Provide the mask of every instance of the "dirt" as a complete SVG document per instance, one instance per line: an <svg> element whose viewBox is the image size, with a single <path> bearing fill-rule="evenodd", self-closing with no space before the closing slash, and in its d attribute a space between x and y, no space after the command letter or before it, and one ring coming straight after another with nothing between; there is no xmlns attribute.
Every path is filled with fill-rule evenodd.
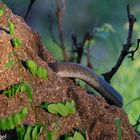
<svg viewBox="0 0 140 140"><path fill-rule="evenodd" d="M122 137L123 140L136 140L140 139L140 138L137 134L133 128L129 123L127 116L123 109L108 104L103 97L97 96L92 95L87 93L86 90L74 84L71 80L62 78L60 77L49 68L48 64L56 61L52 54L48 52L42 44L40 38L38 34L33 32L32 30L25 22L22 18L13 14L9 8L5 5L1 3L0 7L5 7L5 13L0 18L0 27L8 30L8 25L6 16L15 26L14 35L22 40L22 44L20 48L14 48L11 44L11 35L3 30L0 30L0 87L0 91L6 90L10 87L23 81L28 81L33 90L33 102L29 103L27 95L23 92L19 92L16 96L8 97L0 93L0 120L19 111L25 106L29 106L28 114L24 120L24 124L29 125L34 125L37 123L47 124L51 132L54 128L54 123L58 123L57 139L64 134L68 134L77 128L84 132L87 140L118 140L118 136L116 124L116 120L118 117L121 121ZM49 113L39 107L40 103L45 102L61 102L69 100L69 99L73 99L76 104L76 113L67 117L56 116ZM47 69L49 73L49 80L42 80L37 77L32 75L24 66L21 62L31 59L39 65ZM5 65L9 60L9 55L11 59L18 60L13 67L6 69ZM39 139L41 140L45 139L44 133L42 133Z"/></svg>

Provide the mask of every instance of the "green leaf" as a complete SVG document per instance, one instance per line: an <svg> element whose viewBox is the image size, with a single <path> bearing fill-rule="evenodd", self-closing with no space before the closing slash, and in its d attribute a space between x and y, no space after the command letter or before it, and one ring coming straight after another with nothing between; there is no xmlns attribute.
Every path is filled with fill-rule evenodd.
<svg viewBox="0 0 140 140"><path fill-rule="evenodd" d="M42 127L43 129L42 125L38 124L34 125L36 126L26 126L22 125L16 129L17 131L18 140L38 140L38 137L41 132L42 132Z"/></svg>
<svg viewBox="0 0 140 140"><path fill-rule="evenodd" d="M3 91L2 95L3 94L4 94L9 97L11 96L15 96L18 91L19 93L19 88L20 84L18 84L12 87L7 90Z"/></svg>
<svg viewBox="0 0 140 140"><path fill-rule="evenodd" d="M66 140L76 140L72 137L68 137L66 138L64 139Z"/></svg>
<svg viewBox="0 0 140 140"><path fill-rule="evenodd" d="M22 120L22 117L20 113L20 115L18 114L17 113L13 119L13 122L17 124L17 125L21 124Z"/></svg>
<svg viewBox="0 0 140 140"><path fill-rule="evenodd" d="M8 61L5 65L5 69L6 67L8 69L13 67L13 64L14 66L17 62L17 60L12 60Z"/></svg>
<svg viewBox="0 0 140 140"><path fill-rule="evenodd" d="M10 34L10 35L14 35L14 31L15 27L13 23L10 21L8 21L8 26Z"/></svg>
<svg viewBox="0 0 140 140"><path fill-rule="evenodd" d="M0 122L0 130L4 130L5 131L7 129L7 125L5 125L6 123L5 124L6 119L4 118L5 119L1 119Z"/></svg>
<svg viewBox="0 0 140 140"><path fill-rule="evenodd" d="M44 68L43 67L42 74L42 79L47 80L48 78L48 71Z"/></svg>
<svg viewBox="0 0 140 140"><path fill-rule="evenodd" d="M62 116L68 116L70 114L74 114L76 111L75 104L73 100L72 99L69 103L68 101L64 103L63 102L55 103L49 103L45 102L41 103L41 108L42 108L49 112L53 114L57 114L56 115L58 114Z"/></svg>
<svg viewBox="0 0 140 140"><path fill-rule="evenodd" d="M55 137L55 133L53 133L50 131L49 130L47 125L45 125L45 129L46 135L48 140L56 140L54 139Z"/></svg>
<svg viewBox="0 0 140 140"><path fill-rule="evenodd" d="M36 75L37 71L37 65L34 61L30 60L27 61L27 66L29 67L30 71L33 75Z"/></svg>
<svg viewBox="0 0 140 140"><path fill-rule="evenodd" d="M48 78L48 72L45 68L38 66L37 72L37 76L42 79L47 80Z"/></svg>
<svg viewBox="0 0 140 140"><path fill-rule="evenodd" d="M112 31L114 34L115 31L111 24L107 23L106 23L104 24L99 28L96 28L96 32L95 36L103 39L107 39Z"/></svg>
<svg viewBox="0 0 140 140"><path fill-rule="evenodd" d="M121 122L120 118L117 118L116 120L116 124L118 136L118 140L122 140L122 135Z"/></svg>
<svg viewBox="0 0 140 140"><path fill-rule="evenodd" d="M41 125L37 125L33 128L32 133L32 140L38 140L38 137L42 130L42 126Z"/></svg>
<svg viewBox="0 0 140 140"><path fill-rule="evenodd" d="M15 122L13 122L13 118L12 117L8 117L5 121L5 125L7 128L5 129L12 129L16 126L15 125L14 126Z"/></svg>
<svg viewBox="0 0 140 140"><path fill-rule="evenodd" d="M38 77L42 79L43 75L43 68L39 66L38 65L37 73L36 73Z"/></svg>
<svg viewBox="0 0 140 140"><path fill-rule="evenodd" d="M26 83L22 83L21 86L20 90L23 92L26 92L28 94L28 98L31 103L33 96L32 88Z"/></svg>
<svg viewBox="0 0 140 140"><path fill-rule="evenodd" d="M26 131L26 130L24 125L19 126L21 127L17 127L16 131L17 131L18 140L22 140Z"/></svg>
<svg viewBox="0 0 140 140"><path fill-rule="evenodd" d="M75 131L73 136L65 136L65 140L85 140L85 138L80 132L76 131Z"/></svg>
<svg viewBox="0 0 140 140"><path fill-rule="evenodd" d="M32 140L31 135L30 136L32 129L32 128L33 127L29 126L28 125L26 133L24 137L24 140Z"/></svg>
<svg viewBox="0 0 140 140"><path fill-rule="evenodd" d="M100 29L99 27L97 31L102 32L115 32L115 30L112 26L112 25L108 23L104 23Z"/></svg>
<svg viewBox="0 0 140 140"><path fill-rule="evenodd" d="M65 105L67 109L69 114L74 114L76 111L75 104L73 102L75 101L71 101L71 103L67 101Z"/></svg>
<svg viewBox="0 0 140 140"><path fill-rule="evenodd" d="M44 80L47 80L48 78L48 71L44 68L40 66L33 61L32 60L28 60L27 59L26 64L28 68L28 69L32 74L32 75L36 76L35 75Z"/></svg>
<svg viewBox="0 0 140 140"><path fill-rule="evenodd" d="M84 136L80 133L76 131L74 134L74 138L73 136L74 140L85 140Z"/></svg>
<svg viewBox="0 0 140 140"><path fill-rule="evenodd" d="M22 140L26 131L25 127L26 126L22 125L21 126L16 128L16 129L18 140Z"/></svg>
<svg viewBox="0 0 140 140"><path fill-rule="evenodd" d="M20 113L23 117L28 113L28 108L26 107L24 107Z"/></svg>
<svg viewBox="0 0 140 140"><path fill-rule="evenodd" d="M5 11L4 7L1 7L0 10L0 18L5 12Z"/></svg>
<svg viewBox="0 0 140 140"><path fill-rule="evenodd" d="M0 129L3 130L9 130L15 128L16 126L21 124L25 116L27 115L28 111L27 107L24 107L21 111L16 113L17 114L11 115L5 118L0 120ZM20 121L19 119L20 117Z"/></svg>
<svg viewBox="0 0 140 140"><path fill-rule="evenodd" d="M58 104L49 104L48 107L48 111L53 114L58 114L58 110L59 112L57 105Z"/></svg>
<svg viewBox="0 0 140 140"><path fill-rule="evenodd" d="M14 96L19 92L21 92L19 91L27 93L29 101L31 102L33 97L32 89L27 83L23 82L24 83L16 84L16 85L12 87L7 90L3 91L3 95L4 94L9 97Z"/></svg>
<svg viewBox="0 0 140 140"><path fill-rule="evenodd" d="M68 116L68 111L66 107L63 105L65 104L59 103L57 105L58 111L59 109L58 113L62 116Z"/></svg>
<svg viewBox="0 0 140 140"><path fill-rule="evenodd" d="M48 107L49 103L45 102L42 102L41 104L41 108L42 108L48 111Z"/></svg>
<svg viewBox="0 0 140 140"><path fill-rule="evenodd" d="M22 44L22 40L18 38L13 38L11 41L13 47L18 48L20 48Z"/></svg>
<svg viewBox="0 0 140 140"><path fill-rule="evenodd" d="M75 106L75 104L74 100L70 100L72 101L70 102L72 106Z"/></svg>

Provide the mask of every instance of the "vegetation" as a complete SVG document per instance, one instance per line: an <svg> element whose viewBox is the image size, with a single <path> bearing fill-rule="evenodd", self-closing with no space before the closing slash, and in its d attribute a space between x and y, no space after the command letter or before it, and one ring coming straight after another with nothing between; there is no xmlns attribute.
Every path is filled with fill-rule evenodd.
<svg viewBox="0 0 140 140"><path fill-rule="evenodd" d="M32 95L33 97L32 93L32 89L27 83L23 82L24 83L16 84L15 86L11 87L7 90L3 91L3 93L1 93L9 97L14 96L19 92L24 92L28 94L29 101L32 101Z"/></svg>
<svg viewBox="0 0 140 140"><path fill-rule="evenodd" d="M121 122L119 118L116 119L116 124L118 135L118 140L122 140L122 135Z"/></svg>
<svg viewBox="0 0 140 140"><path fill-rule="evenodd" d="M46 103L46 102L41 104L41 108L42 108L53 114L63 116L67 116L71 114L75 114L76 111L75 104L73 100L69 101L64 102L66 103L61 102L63 103Z"/></svg>
<svg viewBox="0 0 140 140"><path fill-rule="evenodd" d="M113 83L114 87L120 91L121 94L122 92L124 99L124 107L125 111L128 115L128 117L130 121L131 124L135 125L137 121L139 116L140 98L139 94L140 90L140 88L138 84L140 81L139 77L138 76L140 71L139 70L139 56L137 56L135 57L138 59L134 60L134 63L129 60L126 60L124 64L122 65L120 69L116 75L113 80ZM138 128L140 129L139 125ZM132 100L134 102L131 102ZM130 104L127 103L129 103L130 101ZM126 105L128 106L125 106Z"/></svg>
<svg viewBox="0 0 140 140"><path fill-rule="evenodd" d="M64 33L65 26L63 29L63 16L65 12L66 4L63 8L62 5L56 5L56 12L56 16L53 22L56 21L56 27L52 27L54 23L51 23L52 16L47 16L49 17L48 24L48 32L46 33L42 32L43 37L41 38L46 38L46 34L51 36L46 40L44 40L44 43L47 44L49 50L53 52L58 60L68 60L86 65L101 74L108 70L112 67L112 63L115 63L118 58L118 56L121 52L122 48L118 47L127 36L126 31L126 23L121 19L118 25L120 19L114 18L113 11L107 14L114 19L114 22L110 23L109 22L105 23L105 19L102 17L105 17L104 13L108 6L106 6L108 3L112 5L113 5L111 0L105 5L100 7L105 10L101 11L100 16L103 20L98 24L98 20L95 20L95 24L89 32L85 28L81 33L79 28L77 32L72 33L71 40L65 39L65 34L67 35L68 29ZM140 61L139 63L140 55L136 53L134 62L129 59L125 59L121 66L117 68L117 73L109 79L104 78L113 85L122 95L124 99L124 109L128 115L129 120L134 126L138 130L140 130L139 122L140 118L140 114L139 110L140 106L140 98L139 94L140 90L140 85L139 87L140 80L139 76L140 72ZM70 114L74 114L76 110L75 105L73 101L67 101L64 103L45 103L41 104L41 107L50 113L55 114L53 115L67 116ZM37 139L43 127L44 127L50 140L54 140L53 139L58 131L50 132L49 131L46 126L41 125L29 126L25 126L21 125L17 130L19 138L23 137L31 137L28 139ZM3 130L14 128L16 126L20 125L23 118L27 113L26 108L16 114L7 118L0 120L0 128ZM27 60L25 63L27 68L33 76L36 76L44 80L48 80L48 71L31 60ZM9 97L16 95L17 92L27 92L30 101L32 101L32 91L31 87L23 82L16 85L2 92ZM134 34L134 38L130 38L130 42L126 42L122 47L128 46L133 48L132 41L136 47L134 49L127 52L130 56L133 61L134 57L134 53L138 50L139 42L135 43L136 42L135 38L138 39L139 35L138 29L140 29L139 23L140 19L137 19L136 27L132 30ZM12 38L11 42L14 48L19 48L22 46L22 40L14 35L14 29L15 31L14 23L8 20L8 26L10 34ZM104 58L100 58L95 54L94 54L93 50L101 46L99 55L102 55L103 44L106 44L108 51L105 58L106 62L104 62ZM65 140L75 140L80 138L80 140L84 140L84 136L77 131L71 136L66 136ZM120 121L118 118L116 121L116 125L118 132L118 136L119 140L121 140L122 132L120 125ZM5 64L6 68L10 68L17 63L17 60L9 60L9 62ZM134 4L138 1L136 1L131 4L133 5L132 9L133 13L137 16L138 10ZM53 33L58 31L54 29L58 27L59 38L56 38ZM3 16L4 12L4 8L0 8L0 16ZM15 120L15 118L20 121L15 122L10 120ZM75 2L70 2L71 6L75 4ZM4 129L1 124L6 124ZM95 7L93 12L97 13ZM98 1L97 3L99 6L101 2ZM89 24L88 19L85 24ZM82 30L83 25L79 26ZM91 6L90 10L92 11L93 7ZM119 13L120 16L124 13ZM72 49L71 44L74 44ZM131 28L127 28L128 31ZM129 18L129 13L128 14L128 20ZM71 24L66 24L69 26ZM18 3L18 0L15 2ZM101 64L101 67L98 65ZM61 11L57 11L58 9ZM122 12L122 8L120 11ZM77 20L77 24L79 23ZM27 20L27 14L26 17ZM112 18L109 19L112 20ZM43 22L46 23L46 21ZM128 35L129 38L129 32Z"/></svg>
<svg viewBox="0 0 140 140"><path fill-rule="evenodd" d="M48 78L48 71L44 68L40 66L33 61L31 60L27 60L26 63L26 65L28 69L31 73L31 74L45 80L49 79Z"/></svg>
<svg viewBox="0 0 140 140"><path fill-rule="evenodd" d="M23 119L24 119L28 112L28 111L27 107L24 107L21 111L16 113L17 114L12 115L0 120L0 129L3 130L8 130L13 129L19 125L21 125L23 123Z"/></svg>
<svg viewBox="0 0 140 140"><path fill-rule="evenodd" d="M37 124L34 126L28 126L22 125L19 127L17 129L18 140L38 140L38 138L40 134L42 131L42 125Z"/></svg>

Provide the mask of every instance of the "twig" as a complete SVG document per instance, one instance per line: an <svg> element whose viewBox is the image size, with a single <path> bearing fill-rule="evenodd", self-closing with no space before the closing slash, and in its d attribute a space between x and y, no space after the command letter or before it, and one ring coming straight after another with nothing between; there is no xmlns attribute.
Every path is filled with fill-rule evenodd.
<svg viewBox="0 0 140 140"><path fill-rule="evenodd" d="M77 60L76 58L77 63L81 63L81 60L84 53L84 49L85 43L86 41L90 41L93 37L88 31L84 36L81 42L79 42L78 43L76 34L72 33L72 39L74 48L74 52L78 53L77 54ZM88 59L87 61L89 61ZM90 58L90 55L89 56Z"/></svg>
<svg viewBox="0 0 140 140"><path fill-rule="evenodd" d="M81 63L82 55L83 57L84 48L83 43L79 42L78 44L77 39L77 38L76 34L72 33L71 38L72 36L73 46L73 52L76 52L77 54L76 62L79 63ZM83 42L83 41L82 40L82 42Z"/></svg>
<svg viewBox="0 0 140 140"><path fill-rule="evenodd" d="M136 49L129 51L130 56L127 56L132 59L130 60L134 60L134 56L136 51L139 49L140 39L137 39L137 45Z"/></svg>
<svg viewBox="0 0 140 140"><path fill-rule="evenodd" d="M136 119L136 124L133 125L133 126L137 131L139 124L140 126L140 114L137 120Z"/></svg>
<svg viewBox="0 0 140 140"><path fill-rule="evenodd" d="M123 45L123 48L119 57L115 65L110 71L103 74L102 74L107 82L110 83L110 81L119 68L123 61L125 57L129 54L131 54L131 59L133 59L134 55L134 54L137 50L139 45L139 43L138 44L137 48L135 50L129 51L130 47L131 49L132 44L131 39L132 41L133 28L135 21L136 23L136 17L135 19L134 15L130 14L129 4L128 6L127 4L127 14L129 23L129 27L127 39L126 44ZM139 39L138 41L139 42Z"/></svg>
<svg viewBox="0 0 140 140"><path fill-rule="evenodd" d="M86 50L87 52L87 56L86 54L87 60L87 67L91 68L92 70L93 66L91 62L90 55L90 47L88 46ZM89 44L90 46L90 41Z"/></svg>
<svg viewBox="0 0 140 140"><path fill-rule="evenodd" d="M86 58L87 56L87 66L92 69L92 67L93 67L91 62L90 59L90 45L92 38L93 40L93 35L91 35L88 31L87 34L85 34L83 41L84 46L85 44L85 42L88 41L87 47L86 52L87 50Z"/></svg>
<svg viewBox="0 0 140 140"><path fill-rule="evenodd" d="M51 36L52 41L58 46L61 47L61 43L60 45L59 43L56 39L53 33L53 20L51 16L52 15L48 15L49 21L49 29L48 27L49 31L49 32Z"/></svg>
<svg viewBox="0 0 140 140"><path fill-rule="evenodd" d="M35 1L36 0L30 0L30 2L26 13L24 17L24 20L26 20L29 13Z"/></svg>
<svg viewBox="0 0 140 140"><path fill-rule="evenodd" d="M58 26L59 36L61 44L61 46L64 58L65 61L68 61L68 55L65 47L64 40L63 27L62 23L62 19L64 11L66 5L66 1L68 0L63 0L63 3L62 0L56 0L56 7L57 5L56 10L57 24Z"/></svg>

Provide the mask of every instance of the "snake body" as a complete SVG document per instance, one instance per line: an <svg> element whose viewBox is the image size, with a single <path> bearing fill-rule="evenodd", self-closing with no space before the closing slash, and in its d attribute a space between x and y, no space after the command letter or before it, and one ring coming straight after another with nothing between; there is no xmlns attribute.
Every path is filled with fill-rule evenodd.
<svg viewBox="0 0 140 140"><path fill-rule="evenodd" d="M94 71L87 67L83 66L82 65L70 62L57 62L55 63L51 63L49 64L50 68L54 71L61 77L77 78L82 80L86 82L98 92L111 104L115 105L119 107L122 107L123 105L123 99L121 95L109 84L97 74Z"/></svg>

